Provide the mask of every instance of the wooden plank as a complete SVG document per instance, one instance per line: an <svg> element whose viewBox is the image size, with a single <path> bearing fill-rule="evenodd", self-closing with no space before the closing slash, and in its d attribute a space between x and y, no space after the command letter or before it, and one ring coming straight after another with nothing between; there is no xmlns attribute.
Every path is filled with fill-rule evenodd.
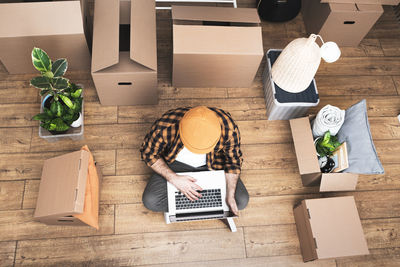
<svg viewBox="0 0 400 267"><path fill-rule="evenodd" d="M400 227L400 218L395 218L391 219L378 219L362 220L362 224L364 233L368 244L368 249L383 248L395 248L400 246L400 235L399 231Z"/></svg>
<svg viewBox="0 0 400 267"><path fill-rule="evenodd" d="M354 196L357 206L360 218L364 219L379 218L383 218L398 217L400 213L400 191L396 190L386 190L382 191L376 191L354 192L348 192L326 193L325 195L330 197L343 196Z"/></svg>
<svg viewBox="0 0 400 267"><path fill-rule="evenodd" d="M321 260L304 263L301 255L289 255L287 256L265 257L260 257L239 259L225 260L211 261L193 262L185 263L184 267L196 267L200 266L205 267L214 267L223 266L238 267L247 266L256 267L277 266L305 267L309 266L322 267L336 267L335 259L325 260ZM180 263L171 263L173 264L153 265L146 265L146 267L180 267L183 265Z"/></svg>
<svg viewBox="0 0 400 267"><path fill-rule="evenodd" d="M0 242L0 262L1 266L13 266L14 262L14 258L16 246L16 242L14 241L10 241L12 242Z"/></svg>
<svg viewBox="0 0 400 267"><path fill-rule="evenodd" d="M134 175L151 174L152 170L140 159L140 151L137 149L119 149L117 150L116 161L116 175Z"/></svg>
<svg viewBox="0 0 400 267"><path fill-rule="evenodd" d="M99 213L99 231L89 226L65 226L47 225L34 221L33 218L34 210L32 209L11 211L0 211L0 232L2 233L0 236L0 241L20 240L65 237L100 235L112 234L114 231L114 205L101 205Z"/></svg>
<svg viewBox="0 0 400 267"><path fill-rule="evenodd" d="M400 63L397 57L342 57L337 61L333 64L328 63L321 61L321 64L318 70L318 75L385 75L400 75Z"/></svg>
<svg viewBox="0 0 400 267"><path fill-rule="evenodd" d="M243 238L243 231L239 228L236 233L232 233L226 229L222 230L207 230L176 232L139 234L73 238L67 238L40 240L24 241L19 242L16 257L16 265L25 265L36 264L41 266L56 265L62 265L63 263L76 264L113 265L119 266L151 264L164 264L174 262L187 262L205 260L215 260L244 258L245 254Z"/></svg>
<svg viewBox="0 0 400 267"><path fill-rule="evenodd" d="M86 127L86 125L97 124L110 124L117 123L117 106L104 106L97 102L85 102L84 107L85 112L84 115L84 121Z"/></svg>
<svg viewBox="0 0 400 267"><path fill-rule="evenodd" d="M345 76L323 75L316 75L316 82L319 94L321 98L324 96L337 96L360 95L383 95L387 96L392 95L397 95L396 89L390 76Z"/></svg>
<svg viewBox="0 0 400 267"><path fill-rule="evenodd" d="M285 225L259 226L255 227L245 227L244 230L247 256L250 257L273 256L294 255L298 255L301 253L299 243L297 236L296 228L295 224L287 224Z"/></svg>
<svg viewBox="0 0 400 267"><path fill-rule="evenodd" d="M241 146L243 153L243 157L244 159L242 167L244 169L252 169L285 168L291 168L297 165L297 161L293 144L291 143L284 144L259 144L245 145Z"/></svg>
<svg viewBox="0 0 400 267"><path fill-rule="evenodd" d="M384 54L381 43L379 39L372 39L364 38L361 42L359 46L363 49L366 55L367 56L371 57L380 56L384 56Z"/></svg>
<svg viewBox="0 0 400 267"><path fill-rule="evenodd" d="M100 202L104 204L111 204L134 203L141 203L142 199L142 194L146 185L150 175L135 175L133 176L106 176L103 178L100 197Z"/></svg>
<svg viewBox="0 0 400 267"><path fill-rule="evenodd" d="M400 56L400 40L396 39L380 39L381 44L382 46L383 52L385 56Z"/></svg>
<svg viewBox="0 0 400 267"><path fill-rule="evenodd" d="M399 163L400 161L399 152L400 154L400 144L398 140L375 140L374 143L376 147L376 150L380 160L384 165L388 163Z"/></svg>
<svg viewBox="0 0 400 267"><path fill-rule="evenodd" d="M26 180L25 183L25 189L23 197L23 203L22 208L25 209L34 209L36 206L36 202L39 190L40 180Z"/></svg>
<svg viewBox="0 0 400 267"><path fill-rule="evenodd" d="M386 249L370 249L370 255L359 256L348 258L337 259L336 261L338 267L366 266L400 266L400 248L388 248Z"/></svg>
<svg viewBox="0 0 400 267"><path fill-rule="evenodd" d="M273 121L263 120L258 120L254 121L238 121L237 124L239 128L241 135L241 144L246 145L244 144L278 143L290 142L292 139L291 133L289 125L289 121L285 120L277 120Z"/></svg>
<svg viewBox="0 0 400 267"><path fill-rule="evenodd" d="M85 126L84 140L79 141L68 139L61 140L57 142L58 146L54 146L54 144L48 142L37 135L33 135L31 149L32 152L59 151L61 149L66 151L75 149L84 145L88 145L90 149L94 150L99 149L107 149L105 150L124 148L138 148L141 144L147 131L152 126L149 124L113 124L96 125L91 125Z"/></svg>
<svg viewBox="0 0 400 267"><path fill-rule="evenodd" d="M10 210L19 209L21 208L24 189L24 181L4 181L0 182L0 210Z"/></svg>
<svg viewBox="0 0 400 267"><path fill-rule="evenodd" d="M394 82L396 87L397 93L400 94L400 76L392 76Z"/></svg>
<svg viewBox="0 0 400 267"><path fill-rule="evenodd" d="M29 152L31 143L32 133L33 128L0 128L0 153L24 152Z"/></svg>
<svg viewBox="0 0 400 267"><path fill-rule="evenodd" d="M288 255L295 255L300 253L300 249L295 224L288 224L286 225L258 226L256 227L244 227L245 235L247 256L250 257L273 256ZM380 248L390 248L399 246L400 239L398 234L398 230L400 225L400 218L394 219L380 219L362 220L363 229L368 245L369 249Z"/></svg>
<svg viewBox="0 0 400 267"><path fill-rule="evenodd" d="M253 82L253 85L249 88L227 88L227 91L229 98L249 98L247 97L254 98L264 98L264 93L262 85L262 82L258 79Z"/></svg>
<svg viewBox="0 0 400 267"><path fill-rule="evenodd" d="M396 189L400 189L400 180L397 178L400 177L400 165L396 164L384 164L385 174L369 175L360 175L358 181L357 186L357 190L381 190Z"/></svg>
<svg viewBox="0 0 400 267"><path fill-rule="evenodd" d="M391 97L383 96L346 96L345 98L342 96L327 96L320 99L319 106L310 108L308 112L311 114L315 114L323 107L328 104L336 106L342 109L346 109L364 99L368 100L367 101L367 109L369 117L379 117L383 116L392 117L397 116L400 112L400 96L389 96Z"/></svg>
<svg viewBox="0 0 400 267"><path fill-rule="evenodd" d="M39 90L29 85L30 84L29 80L25 81L15 81L9 82L7 78L0 82L0 104L23 103L34 103L38 102L39 98Z"/></svg>
<svg viewBox="0 0 400 267"><path fill-rule="evenodd" d="M249 98L244 101L241 99L226 99L222 101L219 99L211 99L188 99L166 100L160 100L158 105L137 106L120 106L118 112L118 123L138 123L145 122L152 123L167 111L174 108L183 107L204 105L212 107L219 107L230 113L236 121L243 120L249 120L266 119L265 102L263 98Z"/></svg>
<svg viewBox="0 0 400 267"><path fill-rule="evenodd" d="M159 85L159 99L167 100L168 99L182 99L205 98L209 98L211 95L215 98L227 98L227 88L176 88L171 86L163 85Z"/></svg>
<svg viewBox="0 0 400 267"><path fill-rule="evenodd" d="M44 160L67 153L68 152L49 152L35 153L13 154L0 154L0 180L10 180L33 179L41 177L41 172ZM92 151L95 158L101 168L104 175L115 175L115 150L95 150ZM76 150L78 150L81 148L77 145Z"/></svg>
<svg viewBox="0 0 400 267"><path fill-rule="evenodd" d="M39 113L40 107L40 103L25 103L23 104L0 104L0 127L19 127L38 126L38 122L30 119L36 114Z"/></svg>

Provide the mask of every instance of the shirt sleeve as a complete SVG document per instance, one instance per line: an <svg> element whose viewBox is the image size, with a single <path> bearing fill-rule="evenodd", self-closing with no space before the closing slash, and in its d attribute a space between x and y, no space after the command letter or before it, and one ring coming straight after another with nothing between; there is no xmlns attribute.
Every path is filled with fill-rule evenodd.
<svg viewBox="0 0 400 267"><path fill-rule="evenodd" d="M224 147L224 152L225 160L224 169L226 173L240 174L241 170L242 161L243 161L242 157L242 153L240 147L240 133L238 127L235 125L234 129L230 138L225 142Z"/></svg>
<svg viewBox="0 0 400 267"><path fill-rule="evenodd" d="M162 134L162 130L158 128L158 122L155 122L150 131L145 137L144 142L143 142L140 150L141 154L141 158L147 165L151 167L161 156L166 146L166 143L164 139Z"/></svg>

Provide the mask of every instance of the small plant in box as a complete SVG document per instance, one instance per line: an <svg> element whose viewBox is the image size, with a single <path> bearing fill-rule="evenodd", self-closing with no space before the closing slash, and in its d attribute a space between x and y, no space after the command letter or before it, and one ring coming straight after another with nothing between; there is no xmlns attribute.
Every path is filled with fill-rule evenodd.
<svg viewBox="0 0 400 267"><path fill-rule="evenodd" d="M317 139L316 140L316 144L315 142L317 152L320 157L329 156L333 155L332 154L341 144L338 140L336 136L332 136L328 130L327 132L325 132L324 136Z"/></svg>
<svg viewBox="0 0 400 267"><path fill-rule="evenodd" d="M81 113L82 107L82 88L71 82L63 76L67 70L68 64L67 60L62 58L52 62L45 51L39 48L33 48L32 53L32 61L34 66L42 75L35 77L31 80L30 84L40 90L40 94L43 98L43 112L36 115L31 119L41 121L40 126L47 130L53 134L60 134L65 132L71 127L79 127L82 115Z"/></svg>

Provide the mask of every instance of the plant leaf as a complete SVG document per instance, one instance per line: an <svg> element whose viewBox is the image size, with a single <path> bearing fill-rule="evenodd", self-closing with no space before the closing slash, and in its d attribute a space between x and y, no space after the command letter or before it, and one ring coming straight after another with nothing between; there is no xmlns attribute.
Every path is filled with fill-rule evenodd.
<svg viewBox="0 0 400 267"><path fill-rule="evenodd" d="M51 119L47 113L41 113L37 114L31 118L34 120L45 122L49 120L50 119Z"/></svg>
<svg viewBox="0 0 400 267"><path fill-rule="evenodd" d="M32 62L35 68L43 74L49 71L51 71L52 65L51 61L49 57L45 51L39 48L34 47L31 54L32 60Z"/></svg>
<svg viewBox="0 0 400 267"><path fill-rule="evenodd" d="M40 93L41 96L43 96L50 92L52 90L48 89L44 89L46 90L41 90Z"/></svg>
<svg viewBox="0 0 400 267"><path fill-rule="evenodd" d="M61 90L61 89L65 89L69 86L68 85L69 80L65 78L61 77L58 77L54 78L52 83L54 88Z"/></svg>
<svg viewBox="0 0 400 267"><path fill-rule="evenodd" d="M75 91L76 92L71 93L71 96L74 98L79 98L81 96L82 90L83 89L79 89Z"/></svg>
<svg viewBox="0 0 400 267"><path fill-rule="evenodd" d="M66 96L60 94L58 95L67 107L71 109L73 108L73 104L71 100Z"/></svg>
<svg viewBox="0 0 400 267"><path fill-rule="evenodd" d="M60 102L56 101L55 101L51 104L50 108L51 112L57 116L57 117L61 117L62 116L64 112L64 108L62 104Z"/></svg>
<svg viewBox="0 0 400 267"><path fill-rule="evenodd" d="M43 90L51 89L50 80L46 77L42 76L38 76L31 79L30 84L30 85Z"/></svg>
<svg viewBox="0 0 400 267"><path fill-rule="evenodd" d="M69 129L70 127L60 118L56 118L51 121L51 125L55 125L55 129L53 130L58 131L65 131Z"/></svg>
<svg viewBox="0 0 400 267"><path fill-rule="evenodd" d="M64 75L68 67L68 63L66 59L64 58L60 58L62 59L58 59L54 62L53 63L52 68L52 72L55 78L56 77L60 77Z"/></svg>

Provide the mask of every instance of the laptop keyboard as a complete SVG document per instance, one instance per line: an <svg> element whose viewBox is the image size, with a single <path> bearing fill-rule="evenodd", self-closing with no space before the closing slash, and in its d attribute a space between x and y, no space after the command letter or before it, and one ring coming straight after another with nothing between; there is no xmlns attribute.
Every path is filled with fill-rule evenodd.
<svg viewBox="0 0 400 267"><path fill-rule="evenodd" d="M203 196L197 200L193 201L189 200L185 195L180 192L175 192L175 200L176 210L199 208L221 207L222 205L221 189L205 189L207 190L197 191Z"/></svg>

